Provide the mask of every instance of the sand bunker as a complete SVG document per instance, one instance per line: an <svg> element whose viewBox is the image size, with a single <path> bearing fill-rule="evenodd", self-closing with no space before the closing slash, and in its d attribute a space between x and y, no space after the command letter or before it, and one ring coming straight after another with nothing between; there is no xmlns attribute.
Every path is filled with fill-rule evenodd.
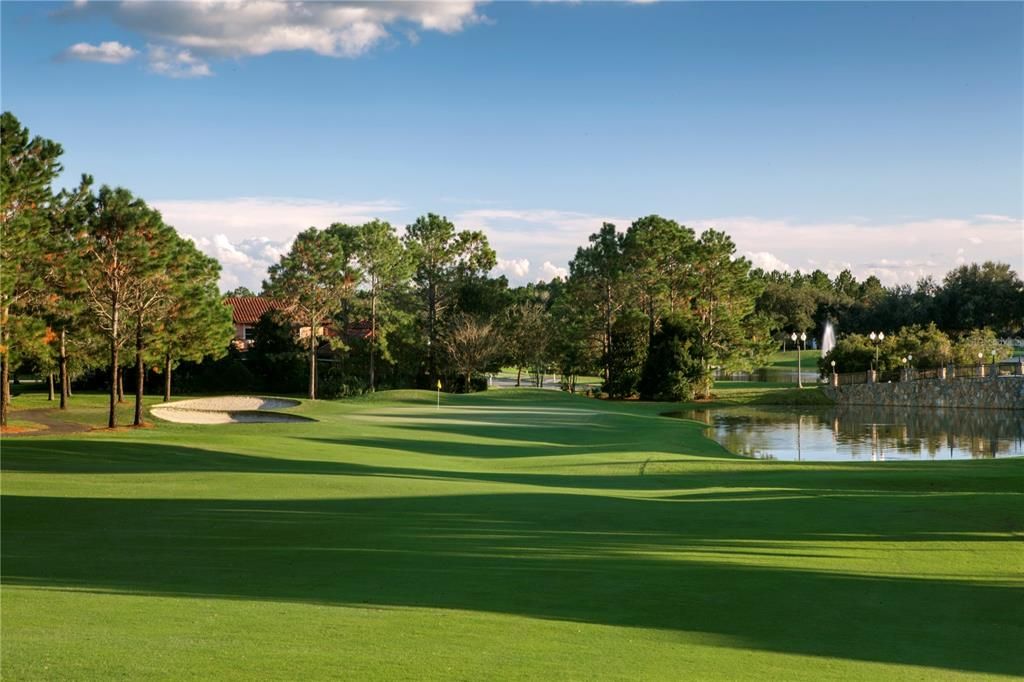
<svg viewBox="0 0 1024 682"><path fill-rule="evenodd" d="M155 406L150 409L151 414L160 419L177 423L203 424L255 423L315 421L307 417L271 411L277 409L296 407L300 401L288 399L245 396L223 396L179 401Z"/></svg>

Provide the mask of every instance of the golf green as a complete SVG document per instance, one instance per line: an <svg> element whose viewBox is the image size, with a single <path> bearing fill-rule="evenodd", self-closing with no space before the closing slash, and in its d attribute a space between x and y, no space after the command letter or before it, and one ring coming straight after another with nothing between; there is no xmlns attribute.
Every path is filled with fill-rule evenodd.
<svg viewBox="0 0 1024 682"><path fill-rule="evenodd" d="M537 389L443 397L438 410L432 392L387 392L352 401L304 403L290 411L317 422L196 426L155 422L157 428L3 439L2 658L4 679L616 679L718 679L938 678L1024 675L1024 460L808 464L755 461L734 457L706 437L697 423L659 417L664 405L604 402ZM77 417L86 422L103 413L101 396L75 396ZM46 401L22 395L20 407L42 407Z"/></svg>

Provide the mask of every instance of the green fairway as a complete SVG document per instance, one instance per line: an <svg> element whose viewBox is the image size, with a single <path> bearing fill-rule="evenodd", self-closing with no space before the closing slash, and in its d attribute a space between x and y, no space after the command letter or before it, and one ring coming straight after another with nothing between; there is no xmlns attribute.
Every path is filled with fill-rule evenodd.
<svg viewBox="0 0 1024 682"><path fill-rule="evenodd" d="M156 428L3 439L3 515L2 661L4 679L681 679L908 679L1024 675L1024 460L820 464L766 462L736 458L704 436L699 424L657 416L678 406L606 402L549 391L520 389L443 398L438 411L432 392L387 392L343 402L306 402L290 411L317 419L315 423L190 426L159 423ZM722 387L715 392L725 402L769 401L769 390ZM89 424L102 414L102 396L75 396L78 419ZM780 402L819 401L817 389L779 391ZM18 396L16 408L46 406L39 396Z"/></svg>
<svg viewBox="0 0 1024 682"><path fill-rule="evenodd" d="M798 362L804 371L817 371L817 365L818 361L821 357L821 351L808 349L798 352L794 350L782 351L778 351L772 354L766 367L778 369L797 370Z"/></svg>

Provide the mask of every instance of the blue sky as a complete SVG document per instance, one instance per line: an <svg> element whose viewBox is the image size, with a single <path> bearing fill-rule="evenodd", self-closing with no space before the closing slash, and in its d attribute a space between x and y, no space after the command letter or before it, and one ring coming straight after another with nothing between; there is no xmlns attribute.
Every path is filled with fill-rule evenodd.
<svg viewBox="0 0 1024 682"><path fill-rule="evenodd" d="M661 213L697 228L722 227L734 235L740 251L759 265L876 274L889 284L943 273L959 262L994 258L1024 267L1024 5L1017 3L439 3L358 5L250 3L244 6L167 3L2 3L2 103L34 131L64 143L67 177L90 171L99 182L125 185L161 209L167 219L225 264L224 284L258 284L267 265L304 226L379 216L401 226L427 210L447 214L461 227L486 229L502 260L500 270L518 282L556 274L603 219L625 226L640 214Z"/></svg>

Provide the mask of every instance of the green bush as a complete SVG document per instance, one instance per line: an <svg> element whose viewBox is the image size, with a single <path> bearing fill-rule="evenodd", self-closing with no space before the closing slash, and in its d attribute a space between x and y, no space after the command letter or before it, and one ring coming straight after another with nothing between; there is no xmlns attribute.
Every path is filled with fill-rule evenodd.
<svg viewBox="0 0 1024 682"><path fill-rule="evenodd" d="M701 379L702 369L700 361L696 356L695 349L697 341L696 333L691 324L683 318L676 317L664 320L660 330L653 337L639 384L640 395L643 399L663 401L688 401L693 399L697 385Z"/></svg>
<svg viewBox="0 0 1024 682"><path fill-rule="evenodd" d="M1013 356L1013 348L1007 345L1001 344L993 330L986 328L973 330L961 336L953 346L952 352L955 363L959 365L975 365L982 361L987 364L993 360L993 354L997 361ZM981 359L977 356L981 353Z"/></svg>
<svg viewBox="0 0 1024 682"><path fill-rule="evenodd" d="M614 322L611 332L611 347L608 354L609 378L602 388L613 398L628 398L637 394L647 352L647 344L648 322L646 316L636 311L632 311L621 316Z"/></svg>

